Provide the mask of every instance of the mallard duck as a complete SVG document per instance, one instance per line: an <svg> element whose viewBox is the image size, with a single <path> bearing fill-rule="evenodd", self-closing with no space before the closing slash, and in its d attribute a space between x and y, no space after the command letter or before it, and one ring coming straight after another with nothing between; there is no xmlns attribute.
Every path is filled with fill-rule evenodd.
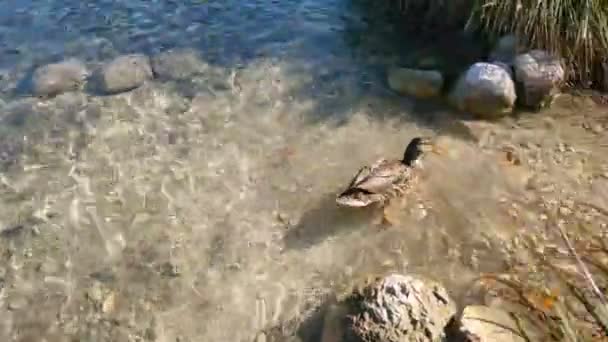
<svg viewBox="0 0 608 342"><path fill-rule="evenodd" d="M378 160L370 166L365 166L360 169L343 192L337 196L336 201L339 206L360 208L361 207L366 207L372 204L379 204L383 210L383 220L390 223L384 210L391 199L397 196L403 195L410 186L413 168L417 166L423 154L428 151L440 154L440 149L437 148L433 140L427 137L417 137L412 139L405 149L404 155L402 160L388 160L383 158Z"/></svg>

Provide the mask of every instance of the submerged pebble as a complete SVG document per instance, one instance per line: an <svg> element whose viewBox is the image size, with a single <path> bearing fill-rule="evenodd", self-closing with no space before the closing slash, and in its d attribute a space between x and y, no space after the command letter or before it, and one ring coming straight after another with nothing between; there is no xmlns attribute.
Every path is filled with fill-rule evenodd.
<svg viewBox="0 0 608 342"><path fill-rule="evenodd" d="M166 51L152 57L152 66L155 76L161 79L172 79L177 80L186 79L196 74L201 73L205 70L206 64L202 61L199 53L192 49L185 49L183 50L172 50Z"/></svg>
<svg viewBox="0 0 608 342"><path fill-rule="evenodd" d="M444 82L442 74L438 71L432 70L422 70L401 68L390 69L388 75L388 82L390 87L395 91L402 94L419 98L429 98L438 96L440 93Z"/></svg>
<svg viewBox="0 0 608 342"><path fill-rule="evenodd" d="M79 89L84 83L88 75L87 67L77 59L70 59L61 62L45 65L35 70L32 79L32 87L33 93L37 96L54 96L62 93Z"/></svg>
<svg viewBox="0 0 608 342"><path fill-rule="evenodd" d="M153 76L152 68L150 64L150 60L147 56L140 54L121 55L105 65L104 65L101 71L101 84L104 91L108 93L117 93L131 90L143 85L145 81L151 79Z"/></svg>
<svg viewBox="0 0 608 342"><path fill-rule="evenodd" d="M7 306L9 310L20 310L26 307L28 303L26 298L22 296L18 295L9 298Z"/></svg>

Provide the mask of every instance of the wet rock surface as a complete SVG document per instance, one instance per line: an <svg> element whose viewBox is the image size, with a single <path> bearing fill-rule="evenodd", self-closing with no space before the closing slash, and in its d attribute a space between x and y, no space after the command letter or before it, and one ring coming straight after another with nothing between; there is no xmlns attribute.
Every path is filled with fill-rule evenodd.
<svg viewBox="0 0 608 342"><path fill-rule="evenodd" d="M32 90L35 96L54 96L66 92L80 89L88 76L88 72L86 67L81 61L74 59L70 59L57 63L50 64L37 68L34 72L32 78Z"/></svg>
<svg viewBox="0 0 608 342"><path fill-rule="evenodd" d="M146 80L152 79L153 73L149 57L142 54L131 54L118 57L104 65L101 70L100 78L102 90L107 93L117 93L132 90L143 85Z"/></svg>
<svg viewBox="0 0 608 342"><path fill-rule="evenodd" d="M480 118L490 119L504 116L510 114L514 108L517 96L516 97L515 85L508 71L502 66L494 64L482 62L478 62L471 66L457 82L449 97L450 102L461 111L468 112Z"/></svg>
<svg viewBox="0 0 608 342"><path fill-rule="evenodd" d="M441 341L445 336L445 328L452 319L456 312L456 306L443 286L427 279L406 275L393 274L379 279L362 290L355 302L357 313L351 317L351 322L347 333L353 341L376 342L431 341Z"/></svg>

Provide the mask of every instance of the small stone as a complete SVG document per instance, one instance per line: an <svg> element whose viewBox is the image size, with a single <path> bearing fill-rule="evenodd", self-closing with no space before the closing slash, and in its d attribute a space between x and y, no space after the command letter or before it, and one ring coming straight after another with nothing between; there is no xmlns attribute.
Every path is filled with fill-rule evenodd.
<svg viewBox="0 0 608 342"><path fill-rule="evenodd" d="M141 54L131 54L118 57L108 63L102 68L101 75L102 86L104 91L108 93L117 93L131 90L140 87L147 80L153 78L153 73L149 58Z"/></svg>
<svg viewBox="0 0 608 342"><path fill-rule="evenodd" d="M538 109L549 106L559 91L559 89L565 78L565 71L560 58L554 56L543 50L536 49L517 56L514 61L515 78L517 85L517 94L518 100L522 105L533 108Z"/></svg>
<svg viewBox="0 0 608 342"><path fill-rule="evenodd" d="M116 296L114 292L112 292L108 295L107 295L102 304L101 308L103 313L106 314L113 312L115 308Z"/></svg>
<svg viewBox="0 0 608 342"><path fill-rule="evenodd" d="M418 98L431 98L439 95L443 86L443 76L439 71L431 70L423 70L403 68L395 68L388 71L388 83L391 89L401 94Z"/></svg>
<svg viewBox="0 0 608 342"><path fill-rule="evenodd" d="M559 211L560 215L567 216L571 215L572 214L572 210L566 207L563 207L563 206L559 208Z"/></svg>
<svg viewBox="0 0 608 342"><path fill-rule="evenodd" d="M169 261L164 263L161 267L161 273L163 276L172 277L176 277L180 275L181 273L178 265L177 265L172 262Z"/></svg>
<svg viewBox="0 0 608 342"><path fill-rule="evenodd" d="M594 124L591 129L594 133L599 134L603 132L604 130L604 128L602 124Z"/></svg>
<svg viewBox="0 0 608 342"><path fill-rule="evenodd" d="M96 282L88 289L87 294L87 296L92 302L97 303L101 302L103 298L103 291L100 284Z"/></svg>
<svg viewBox="0 0 608 342"><path fill-rule="evenodd" d="M160 53L152 58L152 66L155 76L161 79L171 79L176 80L187 79L206 70L207 66L202 60L201 56L197 51L190 49L185 49L181 50L171 50Z"/></svg>
<svg viewBox="0 0 608 342"><path fill-rule="evenodd" d="M56 273L59 269L59 265L55 261L51 259L48 259L41 263L38 268L38 271L43 273L46 274L51 274Z"/></svg>
<svg viewBox="0 0 608 342"><path fill-rule="evenodd" d="M279 222L283 224L288 224L290 223L290 219L288 215L286 213L282 212L276 212L276 217Z"/></svg>
<svg viewBox="0 0 608 342"><path fill-rule="evenodd" d="M18 295L11 297L8 300L8 304L7 306L9 310L20 310L24 308L28 305L28 302L26 298L22 296Z"/></svg>
<svg viewBox="0 0 608 342"><path fill-rule="evenodd" d="M420 221L421 220L425 219L428 215L428 211L424 208L418 208L416 211L416 219Z"/></svg>

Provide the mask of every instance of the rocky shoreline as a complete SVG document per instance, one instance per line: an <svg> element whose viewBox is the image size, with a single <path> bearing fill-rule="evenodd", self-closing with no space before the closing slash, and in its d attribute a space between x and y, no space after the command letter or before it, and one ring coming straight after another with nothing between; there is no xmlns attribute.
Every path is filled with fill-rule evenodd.
<svg viewBox="0 0 608 342"><path fill-rule="evenodd" d="M470 114L479 119L497 119L511 114L518 108L538 110L549 107L564 84L565 74L563 63L559 57L554 56L543 50L533 50L522 53L520 45L514 36L506 36L499 40L486 61L479 61L468 67L447 92L446 96L449 103L457 110ZM440 70L428 69L394 68L388 71L388 83L393 90L401 94L421 99L440 98L444 89L444 78Z"/></svg>

